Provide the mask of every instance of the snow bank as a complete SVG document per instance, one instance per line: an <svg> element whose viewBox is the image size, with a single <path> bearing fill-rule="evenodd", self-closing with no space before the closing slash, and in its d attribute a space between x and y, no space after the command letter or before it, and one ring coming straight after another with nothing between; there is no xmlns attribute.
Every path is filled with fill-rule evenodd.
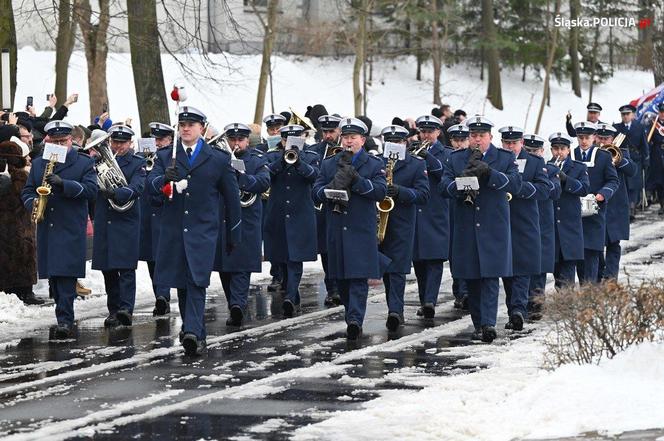
<svg viewBox="0 0 664 441"><path fill-rule="evenodd" d="M508 350L501 353L496 349L487 353L481 345L470 349L484 355L474 358L474 362L490 364L488 368L474 373L444 377L430 377L426 388L418 392L396 390L384 392L380 398L366 403L361 410L341 412L327 420L296 430L293 440L333 439L337 441L388 439L449 440L479 440L496 441L520 438L538 438L570 436L589 431L611 433L664 426L664 344L649 343L634 347L599 365L565 366L550 372L539 368L543 349L542 342L543 332L534 336L515 341Z"/></svg>

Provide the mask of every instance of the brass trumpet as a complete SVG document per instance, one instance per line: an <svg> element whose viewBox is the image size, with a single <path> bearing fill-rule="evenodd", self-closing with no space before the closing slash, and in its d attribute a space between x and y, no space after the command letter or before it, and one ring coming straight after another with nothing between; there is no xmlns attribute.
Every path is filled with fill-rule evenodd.
<svg viewBox="0 0 664 441"><path fill-rule="evenodd" d="M607 151L611 154L612 158L613 165L616 166L621 162L623 158L623 154L620 147L625 138L625 134L621 133L616 136L611 144L607 144L600 147L602 149Z"/></svg>
<svg viewBox="0 0 664 441"><path fill-rule="evenodd" d="M431 143L428 141L424 141L417 145L411 149L410 153L415 156L420 156L421 152L426 150L430 147Z"/></svg>
<svg viewBox="0 0 664 441"><path fill-rule="evenodd" d="M297 149L289 149L284 152L284 160L287 164L292 165L292 164L296 163L299 157L299 153Z"/></svg>

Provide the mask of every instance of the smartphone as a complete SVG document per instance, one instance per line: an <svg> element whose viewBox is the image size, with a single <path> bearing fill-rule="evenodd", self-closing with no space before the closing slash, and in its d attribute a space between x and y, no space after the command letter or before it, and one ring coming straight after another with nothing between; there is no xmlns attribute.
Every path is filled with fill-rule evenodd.
<svg viewBox="0 0 664 441"><path fill-rule="evenodd" d="M102 109L102 113L106 113L108 110L108 104L106 103L104 103Z"/></svg>
<svg viewBox="0 0 664 441"><path fill-rule="evenodd" d="M46 101L49 101L51 96L51 94L47 94L46 97Z"/></svg>
<svg viewBox="0 0 664 441"><path fill-rule="evenodd" d="M32 96L28 96L27 98L26 109L27 110L28 108L33 106L33 98Z"/></svg>

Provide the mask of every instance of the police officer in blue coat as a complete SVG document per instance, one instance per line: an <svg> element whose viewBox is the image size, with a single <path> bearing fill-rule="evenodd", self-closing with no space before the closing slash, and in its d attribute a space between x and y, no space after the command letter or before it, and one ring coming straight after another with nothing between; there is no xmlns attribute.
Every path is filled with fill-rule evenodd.
<svg viewBox="0 0 664 441"><path fill-rule="evenodd" d="M354 118L345 118L339 123L344 151L323 161L320 172L313 189L314 203L322 203L327 217L328 266L331 277L337 279L338 287L345 310L345 320L347 324L347 338L352 341L358 339L362 331L368 293L368 278L377 279L381 273L377 236L377 218L376 203L385 199L387 189L383 161L379 158L368 154L363 147L368 135L368 128L361 120ZM347 196L347 201L335 199L328 199L325 190L335 190Z"/></svg>
<svg viewBox="0 0 664 441"><path fill-rule="evenodd" d="M453 150L443 146L438 140L443 124L441 120L431 115L425 115L416 119L421 143L428 143L428 147L423 148L415 144L414 153L423 158L426 164L430 188L435 190L430 192L430 198L426 204L417 207L416 229L413 250L413 266L417 280L422 315L429 320L435 316L435 311L443 273L444 262L449 258L450 239L449 202L437 189L442 176L442 165Z"/></svg>
<svg viewBox="0 0 664 441"><path fill-rule="evenodd" d="M617 280L619 271L619 265L621 254L620 240L628 240L630 227L629 223L630 205L627 184L629 180L638 170L638 165L630 160L631 153L629 149L621 148L622 158L619 163L614 163L619 179L619 186L612 198L607 202L606 221L606 250L600 256L600 264L598 276L598 281L605 279L612 279ZM597 144L601 146L611 145L617 132L613 127L607 124L599 124L597 130Z"/></svg>
<svg viewBox="0 0 664 441"><path fill-rule="evenodd" d="M452 256L454 276L466 280L469 293L469 306L475 331L471 337L489 343L497 337L495 327L497 317L499 278L512 276L512 252L509 205L507 193L519 194L521 190L521 179L513 152L496 148L491 142L493 123L481 116L475 116L465 120L470 132L470 148L453 152L445 162L443 176L438 189L455 204ZM479 184L479 190L457 188L456 177L476 177Z"/></svg>
<svg viewBox="0 0 664 441"><path fill-rule="evenodd" d="M88 156L72 148L72 125L64 121L56 120L46 124L44 129L46 133L45 142L56 144L67 148L65 163L56 162L52 173L45 179L52 190L48 197L43 220L37 224L37 265L40 279L48 278L50 294L55 299L57 324L53 335L57 339L65 339L73 336L74 310L74 302L76 295L76 279L85 277L86 243L86 231L88 215L88 203L96 199L97 189L97 179L94 167L94 161ZM37 188L41 186L50 157L46 159L40 157L33 160L31 169L26 183L22 191L21 198L27 210L32 211L34 203L38 197Z"/></svg>
<svg viewBox="0 0 664 441"><path fill-rule="evenodd" d="M325 276L324 281L327 294L324 303L327 306L339 305L341 301L337 288L335 280L329 277L326 232L326 216L320 205L316 205L316 219L318 252L320 255ZM340 134L339 123L342 118L335 115L324 115L317 118L322 135L322 141L309 147L309 150L316 152L321 160L337 153L338 147L340 143Z"/></svg>
<svg viewBox="0 0 664 441"><path fill-rule="evenodd" d="M586 164L590 181L590 193L595 194L595 199L599 207L599 213L583 217L584 255L584 260L576 266L580 283L593 283L597 281L599 266L600 255L604 249L606 237L606 208L608 200L613 197L619 186L619 179L610 154L594 145L597 125L589 122L580 122L574 125L579 145L571 153L572 159L580 160Z"/></svg>
<svg viewBox="0 0 664 441"><path fill-rule="evenodd" d="M655 194L660 203L660 207L657 213L661 216L664 215L664 102L659 104L658 109L658 114L652 124L656 124L654 129L651 125L647 132L652 134L650 140L650 167L647 179L647 189Z"/></svg>
<svg viewBox="0 0 664 441"><path fill-rule="evenodd" d="M263 117L263 122L265 125L268 138L265 143L260 144L256 146L256 150L265 154L269 150L271 149L270 144L275 141L275 147L277 142L281 139L279 131L287 122L286 118L280 114L271 114ZM281 265L270 262L270 274L272 278L271 282L268 286L267 291L274 292L281 288L283 281L283 276L281 273ZM267 197L261 197L262 208L263 239L265 236L265 216L267 209Z"/></svg>
<svg viewBox="0 0 664 441"><path fill-rule="evenodd" d="M158 196L163 193L171 193L172 197L164 203L162 214L162 225L156 258L155 281L158 285L178 288L179 307L182 320L181 341L187 355L198 355L204 350L206 335L204 319L206 289L214 263L218 237L220 196L225 200L225 227L228 240L226 252L230 252L241 241L241 213L238 184L228 153L210 147L202 138L206 117L200 110L190 106L183 106L178 115L178 137L175 166L172 161L172 148L166 148L157 152L155 164L147 179L153 195Z"/></svg>
<svg viewBox="0 0 664 441"><path fill-rule="evenodd" d="M229 326L241 327L246 311L250 286L250 278L251 272L261 272L262 216L262 205L260 199L261 194L269 188L270 178L266 157L259 151L249 147L250 126L240 123L233 123L224 127L224 134L236 160L234 161L239 188L242 193L241 199L242 213L242 246L234 248L229 254L225 254L227 243L225 229L221 229L217 243L217 250L214 270L220 272L220 277L228 304L230 316L226 323ZM219 221L223 222L224 202L222 200L221 217ZM241 161L243 165L239 165L236 161Z"/></svg>
<svg viewBox="0 0 664 441"><path fill-rule="evenodd" d="M303 261L316 261L316 227L315 210L310 191L319 173L319 157L317 153L288 144L289 139L301 138L305 129L298 125L287 125L280 130L281 140L276 149L270 151L266 154L271 177L270 194L265 215L265 255L267 260L280 265L283 278L282 286L285 291L283 306L284 317L292 317L300 310L300 300L299 287L303 270Z"/></svg>
<svg viewBox="0 0 664 441"><path fill-rule="evenodd" d="M161 221L161 212L164 201L163 195L152 196L149 185L145 185L144 191L141 197L141 222L140 237L139 260L146 262L153 285L153 290L155 297L155 306L153 310L153 315L162 316L170 313L170 288L156 285L154 273L156 254L158 243ZM150 131L150 136L155 139L156 148L160 149L172 146L174 129L170 126L159 122L153 122L149 123ZM148 172L152 169L149 163L145 168ZM155 161L152 157L152 166Z"/></svg>
<svg viewBox="0 0 664 441"><path fill-rule="evenodd" d="M529 291L528 308L528 317L532 320L537 320L541 318L541 314L546 283L547 273L554 273L555 267L555 227L554 202L559 199L562 191L559 176L560 169L554 164L550 162L545 165L546 173L549 183L547 199L538 201L541 253L541 273L531 276ZM544 138L537 135L524 135L524 147L528 152L541 158L544 156Z"/></svg>
<svg viewBox="0 0 664 441"><path fill-rule="evenodd" d="M457 124L451 126L447 129L448 135L452 149L455 150L465 149L469 147L469 128L464 124ZM465 280L453 277L452 290L454 298L454 308L459 309L468 310L468 292ZM449 203L449 212L450 232L454 230L454 203ZM450 256L453 244L454 236L450 234ZM454 261L450 258L450 270L454 265Z"/></svg>
<svg viewBox="0 0 664 441"><path fill-rule="evenodd" d="M510 151L515 155L518 168L521 178L521 185L518 192L512 193L509 205L512 249L512 276L502 277L506 295L506 303L509 319L504 328L519 331L523 329L524 320L527 315L527 309L531 276L539 275L541 271L541 243L538 202L548 199L550 183L546 175L544 160L540 157L529 153L524 148L524 130L515 126L507 126L500 129L503 148ZM529 135L529 143L540 142L535 135Z"/></svg>
<svg viewBox="0 0 664 441"><path fill-rule="evenodd" d="M388 312L386 327L391 332L395 332L403 322L404 298L406 275L410 273L416 222L416 207L426 204L429 197L429 182L427 176L425 162L418 156L408 154L402 159L386 156L385 151L390 142L401 145L405 153L407 139L409 134L408 130L401 126L390 125L384 128L381 133L385 143L382 156L386 169L392 167L392 184L387 184L387 195L395 204L388 214L387 226L384 239L379 245L380 252L387 256L391 261L383 276L386 293Z"/></svg>
<svg viewBox="0 0 664 441"><path fill-rule="evenodd" d="M571 138L560 132L555 132L549 136L552 155L550 162L560 170L558 174L562 190L559 199L554 201L555 233L555 263L554 274L555 284L557 288L573 285L575 280L575 270L578 263L584 259L584 238L580 198L587 195L590 190L590 183L586 165L582 162L573 160L570 154Z"/></svg>
<svg viewBox="0 0 664 441"><path fill-rule="evenodd" d="M622 121L613 125L617 132L625 134L626 138L621 147L629 151L629 160L633 165L635 169L633 174L629 175L625 174L621 177L626 178L626 184L630 205L630 213L632 220L635 216L636 206L640 205L642 196L644 183L644 171L649 168L650 160L650 151L645 128L635 117L636 108L630 104L619 107Z"/></svg>
<svg viewBox="0 0 664 441"><path fill-rule="evenodd" d="M144 189L146 174L144 157L134 154L131 144L134 133L130 126L116 125L109 129L110 148L127 184L116 188L100 186L95 207L92 268L102 271L107 295L107 306L109 314L104 323L105 327L131 326L136 293L136 279L135 272L139 256L141 206L139 199Z"/></svg>
<svg viewBox="0 0 664 441"><path fill-rule="evenodd" d="M587 106L587 112L586 121L590 122L594 124L598 124L603 123L599 119L602 110L602 106L597 103L591 102ZM566 127L569 137L576 137L576 132L574 127L571 121L572 120L572 116L569 112L566 116Z"/></svg>

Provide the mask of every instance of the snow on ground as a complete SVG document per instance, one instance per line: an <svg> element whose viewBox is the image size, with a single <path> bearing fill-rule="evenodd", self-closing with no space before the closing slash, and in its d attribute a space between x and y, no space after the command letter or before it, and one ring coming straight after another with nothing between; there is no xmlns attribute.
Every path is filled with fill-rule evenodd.
<svg viewBox="0 0 664 441"><path fill-rule="evenodd" d="M275 107L277 113L291 107L303 114L308 104L323 103L329 112L349 115L353 114L352 74L353 58L307 58L275 56L272 61ZM170 91L175 81L184 84L188 93L186 104L198 107L206 113L214 126L221 127L231 122L250 122L253 118L261 55L211 55L211 59L223 65L228 61L233 69L218 68L217 72L220 85L210 80L194 82L184 78L176 64L168 55L161 56L166 88ZM543 83L530 73L526 82L521 82L521 71L502 70L502 81L504 111L495 110L486 100L486 83L479 81L479 68L457 65L443 68L442 81L443 102L449 103L453 109L464 108L469 115L484 114L498 126L517 125L534 131ZM368 115L374 122L373 134L392 121L393 116L412 117L430 113L432 106L432 70L430 66L423 67L423 81L414 80L415 63L413 58L402 57L375 61L373 69L374 81L368 92ZM28 47L18 51L18 82L15 101L17 110L22 108L26 96L35 96L35 107L40 111L46 93L52 93L55 81L54 52L40 52ZM603 105L602 121L619 121L618 108L653 87L653 78L650 72L619 70L607 82L596 86L592 100ZM109 54L107 73L109 105L112 120L124 120L127 116L139 121L129 54ZM580 99L570 93L570 83L551 83L551 106L545 109L540 133L546 137L552 132L564 129L564 116L570 109L575 121L586 119L587 83ZM68 82L70 92L79 92L79 102L71 107L69 119L78 123L87 122L89 113L85 55L77 50L71 57ZM271 113L269 98L265 108L265 114ZM169 100L172 112L175 105Z"/></svg>

